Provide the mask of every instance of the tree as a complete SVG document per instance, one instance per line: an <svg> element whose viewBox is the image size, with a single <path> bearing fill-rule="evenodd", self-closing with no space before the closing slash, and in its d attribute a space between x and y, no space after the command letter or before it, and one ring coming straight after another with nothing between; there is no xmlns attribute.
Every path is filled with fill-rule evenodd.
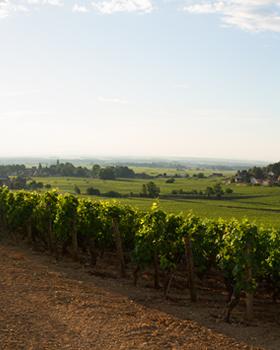
<svg viewBox="0 0 280 350"><path fill-rule="evenodd" d="M213 196L215 192L214 191L212 187L207 187L205 191L205 193L207 196L208 197L212 196L212 194Z"/></svg>
<svg viewBox="0 0 280 350"><path fill-rule="evenodd" d="M100 179L107 180L115 180L116 178L115 171L114 167L107 167L102 169L101 168L99 175Z"/></svg>
<svg viewBox="0 0 280 350"><path fill-rule="evenodd" d="M221 184L217 183L216 185L215 183L213 190L214 188L214 192L217 198L221 198L224 193L223 188L222 190Z"/></svg>
<svg viewBox="0 0 280 350"><path fill-rule="evenodd" d="M113 190L109 191L105 193L101 194L105 197L116 198L121 198L122 196L122 194L116 191L111 191Z"/></svg>
<svg viewBox="0 0 280 350"><path fill-rule="evenodd" d="M16 177L11 179L10 188L15 190L26 189L27 185L27 181L26 178L19 176Z"/></svg>
<svg viewBox="0 0 280 350"><path fill-rule="evenodd" d="M81 191L80 188L76 185L74 187L74 192L79 195L80 193L81 195Z"/></svg>
<svg viewBox="0 0 280 350"><path fill-rule="evenodd" d="M44 186L42 182L37 182L34 180L32 181L28 184L27 188L30 188L31 190L42 189Z"/></svg>
<svg viewBox="0 0 280 350"><path fill-rule="evenodd" d="M92 168L92 177L97 178L99 177L101 168L100 165L96 164L94 164Z"/></svg>
<svg viewBox="0 0 280 350"><path fill-rule="evenodd" d="M42 173L42 168L43 170L42 166L42 165L43 164L39 163L38 168L38 175L41 175Z"/></svg>
<svg viewBox="0 0 280 350"><path fill-rule="evenodd" d="M151 181L152 182L150 182L146 184L147 192L149 197L154 198L158 197L160 193L160 189L155 183Z"/></svg>
<svg viewBox="0 0 280 350"><path fill-rule="evenodd" d="M134 178L135 176L135 172L131 169L126 166L116 166L115 169L115 176L118 178Z"/></svg>
<svg viewBox="0 0 280 350"><path fill-rule="evenodd" d="M197 174L197 178L204 178L205 177L204 173L201 172Z"/></svg>
<svg viewBox="0 0 280 350"><path fill-rule="evenodd" d="M264 179L265 175L263 169L259 167L255 167L250 171L253 176L257 179Z"/></svg>
<svg viewBox="0 0 280 350"><path fill-rule="evenodd" d="M148 196L147 187L144 183L142 186L142 190L141 194L143 197L147 197Z"/></svg>
<svg viewBox="0 0 280 350"><path fill-rule="evenodd" d="M94 195L98 196L100 195L100 191L99 190L92 187L88 187L86 191L87 195Z"/></svg>

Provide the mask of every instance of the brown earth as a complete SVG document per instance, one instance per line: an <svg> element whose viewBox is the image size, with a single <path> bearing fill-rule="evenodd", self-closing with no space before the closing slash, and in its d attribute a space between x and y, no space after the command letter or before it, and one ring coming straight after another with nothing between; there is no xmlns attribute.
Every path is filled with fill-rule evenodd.
<svg viewBox="0 0 280 350"><path fill-rule="evenodd" d="M205 300L195 305L191 305L187 297L167 302L162 296L162 292L142 287L134 288L130 280L98 276L89 269L66 259L58 263L51 257L24 247L18 248L5 243L0 243L0 350L12 350L71 349L75 350L100 349L150 349L154 350L197 349L266 349L273 350L280 349L280 332L279 323L269 320L261 320L249 326L239 323L228 325L210 315L221 305L215 301L213 305L206 305Z"/></svg>

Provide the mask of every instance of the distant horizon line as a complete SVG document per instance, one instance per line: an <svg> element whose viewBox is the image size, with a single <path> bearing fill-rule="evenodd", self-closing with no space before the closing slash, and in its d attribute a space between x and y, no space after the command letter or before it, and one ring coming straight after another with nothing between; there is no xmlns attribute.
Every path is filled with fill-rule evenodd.
<svg viewBox="0 0 280 350"><path fill-rule="evenodd" d="M280 161L274 160L248 159L236 158L213 157L191 156L150 156L144 155L140 156L124 155L74 155L76 154L68 155L59 155L18 155L4 156L0 155L0 160L28 159L33 160L43 159L52 160L108 160L117 160L142 161L161 161L165 162L172 161L192 161L227 162L250 163L255 163L266 164Z"/></svg>

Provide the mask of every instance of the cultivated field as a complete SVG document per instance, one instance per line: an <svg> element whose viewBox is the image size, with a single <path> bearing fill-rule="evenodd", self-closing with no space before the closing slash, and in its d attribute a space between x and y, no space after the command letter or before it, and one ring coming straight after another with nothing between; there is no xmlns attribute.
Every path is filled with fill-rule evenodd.
<svg viewBox="0 0 280 350"><path fill-rule="evenodd" d="M229 218L234 217L239 218L246 217L260 224L280 227L280 222L279 218L280 210L280 187L275 187L255 186L239 184L226 184L226 178L215 177L211 178L198 179L192 178L177 178L173 184L167 184L165 178L152 179L161 190L160 194L164 196L170 195L172 190L182 190L189 192L194 190L199 191L203 191L209 186L213 186L217 183L222 183L223 188L230 188L234 191L230 198L225 197L219 200L196 198L198 199L190 198L186 199L176 198L168 198L160 199L160 207L166 211L175 213L192 211L198 215L204 217L218 217ZM128 196L128 198L123 198L117 200L126 203L142 209L148 209L155 200L148 198L131 197L130 193L136 194L141 192L142 186L150 180L134 179L104 180L84 178L50 177L44 178L41 177L34 180L48 184L62 192L67 192L74 193L74 185L80 188L82 196L86 196L86 190L89 186L98 189L102 193L110 191L115 191ZM149 170L149 173L154 175L160 173L174 174L175 170L156 168L138 168L137 172L145 171ZM99 200L105 198L91 196L92 199ZM233 172L223 173L227 176L231 176ZM202 171L206 174L211 171ZM105 200L111 200L109 197Z"/></svg>

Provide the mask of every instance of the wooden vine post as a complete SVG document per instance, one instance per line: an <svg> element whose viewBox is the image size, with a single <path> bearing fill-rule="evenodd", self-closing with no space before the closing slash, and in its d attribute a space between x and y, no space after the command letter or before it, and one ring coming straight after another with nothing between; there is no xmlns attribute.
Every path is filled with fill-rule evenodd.
<svg viewBox="0 0 280 350"><path fill-rule="evenodd" d="M159 289L160 288L159 277L159 263L158 259L159 261L157 250L155 250L153 258L154 268L154 287L155 289Z"/></svg>
<svg viewBox="0 0 280 350"><path fill-rule="evenodd" d="M50 218L48 221L48 247L51 254L54 254L56 259L58 259L58 252L56 244L56 240L54 232L52 220Z"/></svg>
<svg viewBox="0 0 280 350"><path fill-rule="evenodd" d="M190 297L192 302L197 302L197 292L195 284L194 264L193 259L192 249L191 245L191 241L189 236L188 234L184 236L185 249L185 253L187 265L188 283L189 283Z"/></svg>
<svg viewBox="0 0 280 350"><path fill-rule="evenodd" d="M124 254L123 249L121 237L119 229L118 219L115 217L113 217L112 220L112 226L113 234L116 246L118 262L119 262L120 275L122 278L126 277L125 264Z"/></svg>
<svg viewBox="0 0 280 350"><path fill-rule="evenodd" d="M91 265L92 267L96 266L97 262L97 254L95 245L95 241L93 237L90 237L88 240L88 247L90 255L91 261Z"/></svg>
<svg viewBox="0 0 280 350"><path fill-rule="evenodd" d="M51 253L53 253L53 246L51 234L51 222L49 219L48 223L47 234L47 238L48 248Z"/></svg>
<svg viewBox="0 0 280 350"><path fill-rule="evenodd" d="M164 296L167 300L168 296L171 286L174 276L173 270L171 273L170 271L166 277L164 285Z"/></svg>
<svg viewBox="0 0 280 350"><path fill-rule="evenodd" d="M252 288L253 277L252 264L252 245L250 241L248 241L246 245L245 256L246 254L245 274L246 283L247 285L247 289L245 293L246 294L246 298L245 302L246 304L246 308L245 319L248 321L252 321L253 317L253 304L254 294Z"/></svg>
<svg viewBox="0 0 280 350"><path fill-rule="evenodd" d="M53 225L51 217L50 218L49 216L48 222L47 232L48 246L50 252L53 253L54 253L54 248L55 242L53 230ZM51 216L51 206L49 201L47 201L46 205L46 209L50 216Z"/></svg>
<svg viewBox="0 0 280 350"><path fill-rule="evenodd" d="M77 229L75 220L73 220L72 235L72 256L74 260L78 260L78 244Z"/></svg>
<svg viewBox="0 0 280 350"><path fill-rule="evenodd" d="M53 253L54 251L54 239L53 234L52 221L50 220L48 220L48 247L50 252Z"/></svg>
<svg viewBox="0 0 280 350"><path fill-rule="evenodd" d="M27 223L27 233L28 241L31 245L32 244L34 243L32 229L32 223L30 218Z"/></svg>

